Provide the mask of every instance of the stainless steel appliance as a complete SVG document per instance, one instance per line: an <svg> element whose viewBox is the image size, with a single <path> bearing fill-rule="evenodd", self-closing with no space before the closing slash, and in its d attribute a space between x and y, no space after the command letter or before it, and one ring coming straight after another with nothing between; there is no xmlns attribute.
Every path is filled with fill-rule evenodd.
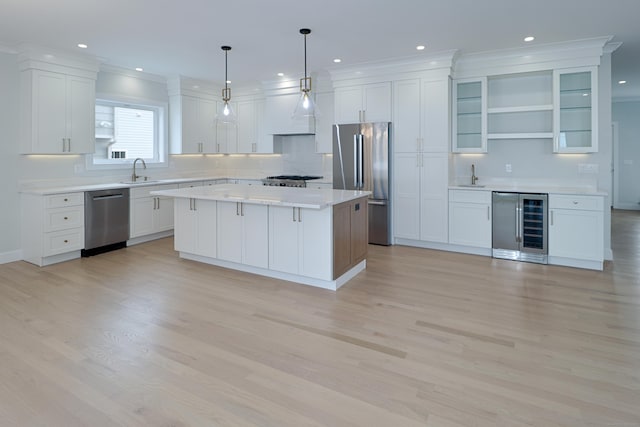
<svg viewBox="0 0 640 427"><path fill-rule="evenodd" d="M493 257L547 264L548 253L547 214L547 194L518 193L508 192L493 192L492 197L493 212L492 225L492 251Z"/></svg>
<svg viewBox="0 0 640 427"><path fill-rule="evenodd" d="M384 245L391 245L390 220L390 214L391 210L389 189L390 173L389 163L391 122L380 122L377 123L339 124L333 125L333 189L364 190L373 192L368 201L369 243Z"/></svg>
<svg viewBox="0 0 640 427"><path fill-rule="evenodd" d="M284 175L279 175L277 176L270 176L262 180L263 185L268 186L274 186L297 187L305 187L307 186L306 182L310 180L321 179L323 176L316 176Z"/></svg>
<svg viewBox="0 0 640 427"><path fill-rule="evenodd" d="M82 256L89 256L115 249L126 247L126 242L129 238L129 188L120 188L85 192L85 248L81 251Z"/></svg>

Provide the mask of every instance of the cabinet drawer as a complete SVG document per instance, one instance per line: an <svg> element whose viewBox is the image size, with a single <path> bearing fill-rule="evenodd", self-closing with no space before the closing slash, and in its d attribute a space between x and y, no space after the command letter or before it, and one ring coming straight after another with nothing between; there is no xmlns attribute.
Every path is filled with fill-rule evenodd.
<svg viewBox="0 0 640 427"><path fill-rule="evenodd" d="M202 186L209 186L222 184L226 184L228 180L224 179L219 179L215 180L204 181Z"/></svg>
<svg viewBox="0 0 640 427"><path fill-rule="evenodd" d="M478 203L481 204L491 204L491 191L483 190L459 190L455 189L453 190L449 190L449 201L452 202Z"/></svg>
<svg viewBox="0 0 640 427"><path fill-rule="evenodd" d="M44 213L44 232L70 229L71 228L83 227L84 221L84 206L73 206L75 207L50 209L46 209Z"/></svg>
<svg viewBox="0 0 640 427"><path fill-rule="evenodd" d="M187 182L178 184L178 188L190 188L203 186L203 182L201 181L190 181L192 182Z"/></svg>
<svg viewBox="0 0 640 427"><path fill-rule="evenodd" d="M49 256L73 251L82 249L84 245L84 237L82 228L76 228L67 230L45 233L43 240L43 256Z"/></svg>
<svg viewBox="0 0 640 427"><path fill-rule="evenodd" d="M166 184L164 185L152 185L148 186L136 187L130 189L130 198L132 199L148 197L151 197L151 192L154 191L177 189L179 184Z"/></svg>
<svg viewBox="0 0 640 427"><path fill-rule="evenodd" d="M45 208L59 208L69 206L79 206L84 205L84 195L83 191L78 193L57 194L53 195L45 196Z"/></svg>
<svg viewBox="0 0 640 427"><path fill-rule="evenodd" d="M551 194L549 197L549 209L568 209L585 210L602 211L604 203L603 201L603 197L597 196L569 195L555 195Z"/></svg>

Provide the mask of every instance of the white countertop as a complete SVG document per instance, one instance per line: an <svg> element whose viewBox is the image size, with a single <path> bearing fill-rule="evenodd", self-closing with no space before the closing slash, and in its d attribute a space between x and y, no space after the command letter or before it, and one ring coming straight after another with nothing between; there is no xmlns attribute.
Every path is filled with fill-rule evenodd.
<svg viewBox="0 0 640 427"><path fill-rule="evenodd" d="M468 185L450 185L448 189L483 191L497 191L508 192L531 193L561 194L572 195L581 195L604 196L608 196L607 192L587 187L574 187L552 186L544 184L537 185L535 184L515 184L495 183L497 184L478 185L474 186Z"/></svg>
<svg viewBox="0 0 640 427"><path fill-rule="evenodd" d="M254 204L270 205L316 209L321 209L356 199L369 196L371 193L367 191L359 191L324 189L299 188L291 187L259 186L242 184L223 184L214 186L197 187L169 190L152 191L151 195L157 195L180 198L192 198L206 200L212 200L228 202L240 202Z"/></svg>

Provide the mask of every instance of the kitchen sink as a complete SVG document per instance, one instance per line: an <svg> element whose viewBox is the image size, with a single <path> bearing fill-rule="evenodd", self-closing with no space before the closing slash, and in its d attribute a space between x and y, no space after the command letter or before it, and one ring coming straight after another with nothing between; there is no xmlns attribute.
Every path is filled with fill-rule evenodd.
<svg viewBox="0 0 640 427"><path fill-rule="evenodd" d="M485 187L485 185L469 184L459 184L458 187L473 188L481 188Z"/></svg>

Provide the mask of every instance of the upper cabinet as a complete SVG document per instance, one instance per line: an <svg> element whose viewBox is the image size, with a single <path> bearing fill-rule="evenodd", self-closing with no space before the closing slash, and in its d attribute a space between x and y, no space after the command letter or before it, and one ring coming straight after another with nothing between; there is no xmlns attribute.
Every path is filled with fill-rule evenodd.
<svg viewBox="0 0 640 427"><path fill-rule="evenodd" d="M554 92L554 103L556 107L554 111L554 152L561 153L586 153L598 151L597 138L597 72L595 66L586 68L555 70L553 74Z"/></svg>
<svg viewBox="0 0 640 427"><path fill-rule="evenodd" d="M372 122L387 122L391 121L391 82L378 83L350 86L340 87L335 89L335 122L339 124L349 123Z"/></svg>
<svg viewBox="0 0 640 427"><path fill-rule="evenodd" d="M95 78L66 74L38 69L24 69L20 75L20 87L21 105L20 110L21 154L72 154L93 153L95 149Z"/></svg>
<svg viewBox="0 0 640 427"><path fill-rule="evenodd" d="M316 153L332 153L333 135L333 124L335 123L334 112L334 96L333 92L322 92L320 93L316 93L315 99L318 113L316 117L315 130L315 149Z"/></svg>
<svg viewBox="0 0 640 427"><path fill-rule="evenodd" d="M171 148L172 154L186 154L207 153L216 152L216 126L215 122L216 108L216 102L211 100L188 96L177 95L170 98L172 139Z"/></svg>
<svg viewBox="0 0 640 427"><path fill-rule="evenodd" d="M453 115L452 119L453 135L453 143L452 152L483 153L487 151L487 110L486 106L487 98L487 82L486 78L470 80L459 80L454 82L453 87Z"/></svg>

